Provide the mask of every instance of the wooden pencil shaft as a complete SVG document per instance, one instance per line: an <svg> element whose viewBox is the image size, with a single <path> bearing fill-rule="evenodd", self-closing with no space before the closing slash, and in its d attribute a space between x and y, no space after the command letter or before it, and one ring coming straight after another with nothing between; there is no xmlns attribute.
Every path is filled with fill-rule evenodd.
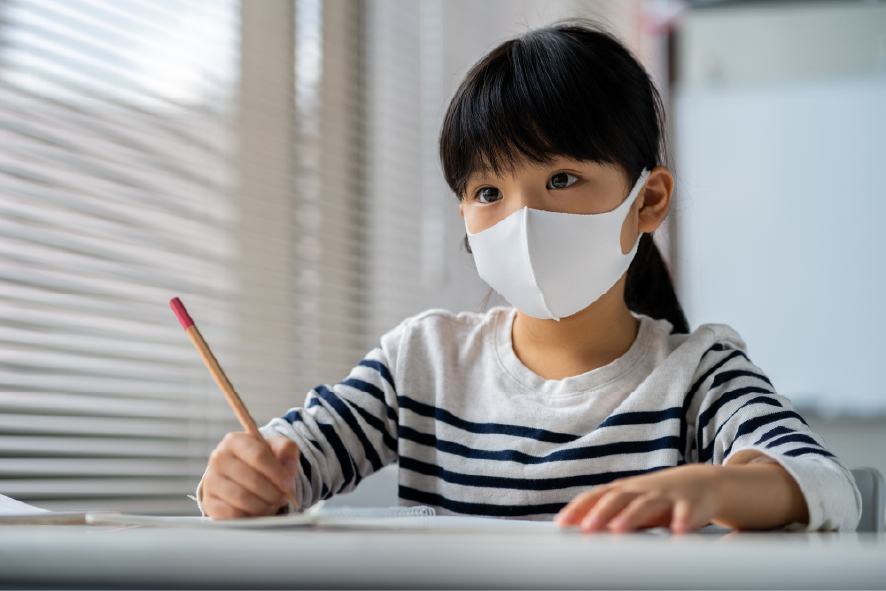
<svg viewBox="0 0 886 591"><path fill-rule="evenodd" d="M226 397L244 430L255 436L261 437L255 422L211 351L208 345L195 325L188 328L186 332L192 341L217 384Z"/></svg>
<svg viewBox="0 0 886 591"><path fill-rule="evenodd" d="M216 359L208 345L195 325L187 327L186 332L221 390L235 413L243 429L263 443L268 451L272 452L269 445L258 429L254 420ZM285 493L288 499L297 510L301 511L301 506L291 489Z"/></svg>

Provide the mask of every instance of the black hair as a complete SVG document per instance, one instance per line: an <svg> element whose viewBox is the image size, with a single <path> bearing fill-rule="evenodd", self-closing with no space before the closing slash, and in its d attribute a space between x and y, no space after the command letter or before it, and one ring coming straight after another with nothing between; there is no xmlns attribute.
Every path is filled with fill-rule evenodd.
<svg viewBox="0 0 886 591"><path fill-rule="evenodd" d="M458 198L463 199L467 181L472 174L488 168L497 174L510 170L523 158L535 163L548 163L557 156L618 166L626 173L632 187L645 169L650 169L665 162L664 111L660 97L649 75L627 48L610 33L587 21L570 20L530 32L497 46L470 70L449 105L441 130L440 153L445 179ZM635 257L628 270L624 297L629 310L669 321L675 333L689 333L689 326L675 293L670 274L650 234L643 234Z"/></svg>

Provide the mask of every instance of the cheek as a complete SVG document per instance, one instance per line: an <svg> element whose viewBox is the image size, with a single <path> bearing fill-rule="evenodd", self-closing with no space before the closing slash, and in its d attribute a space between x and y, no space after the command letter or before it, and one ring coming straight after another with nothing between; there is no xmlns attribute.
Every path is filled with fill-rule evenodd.
<svg viewBox="0 0 886 591"><path fill-rule="evenodd" d="M635 244L639 236L638 224L639 220L638 215L638 209L635 203L630 210L622 226L620 240L621 249L623 254L627 254Z"/></svg>
<svg viewBox="0 0 886 591"><path fill-rule="evenodd" d="M478 212L474 211L473 208L465 208L462 216L466 224L467 231L472 234L476 234L486 229L488 221L484 220L482 215L478 215Z"/></svg>
<svg viewBox="0 0 886 591"><path fill-rule="evenodd" d="M486 206L479 206L475 204L465 205L462 211L468 230L471 234L476 234L490 228L511 214L520 209L519 204L515 201L511 201L507 205L500 202Z"/></svg>

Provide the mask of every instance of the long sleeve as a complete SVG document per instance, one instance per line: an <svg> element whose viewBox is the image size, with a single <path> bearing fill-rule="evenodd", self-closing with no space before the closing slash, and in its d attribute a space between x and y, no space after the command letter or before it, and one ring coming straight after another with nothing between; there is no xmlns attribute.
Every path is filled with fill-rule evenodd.
<svg viewBox="0 0 886 591"><path fill-rule="evenodd" d="M776 393L769 379L748 358L744 351L729 343L716 343L704 353L684 405L685 424L683 434L687 461L723 464L737 451L749 449L756 450L779 462L796 481L805 498L809 513L808 530L829 530L854 531L860 517L861 499L852 475L827 448L822 440L793 409L788 399Z"/></svg>
<svg viewBox="0 0 886 591"><path fill-rule="evenodd" d="M265 437L282 434L293 440L301 450L300 465L296 489L302 507L307 507L333 495L352 491L364 477L397 460L398 413L397 395L389 365L382 348L375 348L350 372L348 378L337 384L318 386L308 393L304 407L292 408L282 417L274 419L260 430Z"/></svg>

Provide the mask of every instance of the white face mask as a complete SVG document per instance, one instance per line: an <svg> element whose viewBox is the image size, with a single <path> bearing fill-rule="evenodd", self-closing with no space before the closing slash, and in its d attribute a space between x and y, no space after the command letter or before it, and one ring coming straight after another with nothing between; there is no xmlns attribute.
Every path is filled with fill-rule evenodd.
<svg viewBox="0 0 886 591"><path fill-rule="evenodd" d="M620 237L623 224L640 190L644 187L649 171L645 169L628 196L615 210L592 215L549 212L526 207L515 212L493 226L476 234L467 234L480 277L518 309L534 318L558 320L571 315L589 306L610 289L627 270L636 253L638 240L627 255L622 253Z"/></svg>

